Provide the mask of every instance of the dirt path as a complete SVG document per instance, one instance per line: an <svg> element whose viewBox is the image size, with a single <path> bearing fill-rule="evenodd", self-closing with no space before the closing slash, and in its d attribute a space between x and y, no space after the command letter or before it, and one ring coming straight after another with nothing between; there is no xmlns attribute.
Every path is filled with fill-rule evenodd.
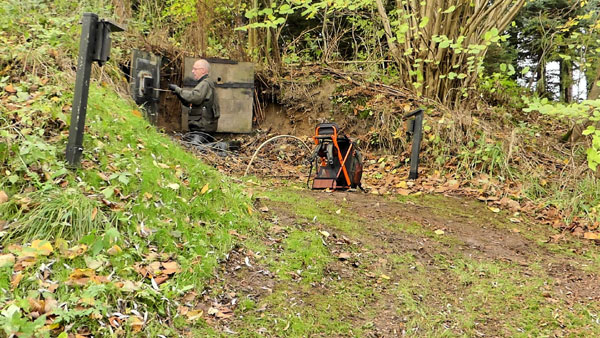
<svg viewBox="0 0 600 338"><path fill-rule="evenodd" d="M551 243L552 233L543 226L532 224L516 215L493 212L480 202L445 196L423 196L401 200L356 192L326 193L279 187L273 191L264 191L256 205L265 223L259 242L251 239L246 246L233 251L210 293L216 306L228 306L235 310L233 317L218 319L211 323L219 330L235 332L245 336L363 336L380 337L407 335L428 336L451 335L486 336L541 335L549 334L557 336L600 331L598 320L600 286L596 272L599 265L598 251L593 244L576 242Z"/></svg>

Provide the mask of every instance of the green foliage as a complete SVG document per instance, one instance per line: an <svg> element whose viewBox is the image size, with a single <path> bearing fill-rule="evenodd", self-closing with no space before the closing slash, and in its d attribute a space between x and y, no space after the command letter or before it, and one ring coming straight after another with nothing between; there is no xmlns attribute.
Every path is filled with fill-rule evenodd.
<svg viewBox="0 0 600 338"><path fill-rule="evenodd" d="M14 336L23 337L50 337L48 330L41 330L45 325L46 316L43 315L33 321L22 316L20 307L12 303L11 305L1 311L0 312L0 327L8 337Z"/></svg>
<svg viewBox="0 0 600 338"><path fill-rule="evenodd" d="M580 103L565 104L557 103L551 103L546 99L536 99L526 100L528 107L524 109L525 112L538 111L543 114L551 116L560 119L565 119L574 121L580 123L586 120L597 122L600 121L600 100L586 100ZM600 132L595 125L591 125L582 133L585 135L592 135L592 141L591 146L586 150L588 164L589 168L595 171L600 161Z"/></svg>

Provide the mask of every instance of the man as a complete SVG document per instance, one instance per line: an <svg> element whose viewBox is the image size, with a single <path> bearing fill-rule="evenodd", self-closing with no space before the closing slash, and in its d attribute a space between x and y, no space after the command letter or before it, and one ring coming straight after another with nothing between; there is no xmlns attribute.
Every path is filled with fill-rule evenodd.
<svg viewBox="0 0 600 338"><path fill-rule="evenodd" d="M178 96L183 105L190 108L189 117L199 117L199 121L189 121L190 130L197 130L209 133L214 133L217 129L218 121L220 113L215 91L215 82L207 76L210 70L210 65L205 59L200 59L194 63L192 71L194 79L199 81L193 89L183 89L174 84L169 84L168 88Z"/></svg>

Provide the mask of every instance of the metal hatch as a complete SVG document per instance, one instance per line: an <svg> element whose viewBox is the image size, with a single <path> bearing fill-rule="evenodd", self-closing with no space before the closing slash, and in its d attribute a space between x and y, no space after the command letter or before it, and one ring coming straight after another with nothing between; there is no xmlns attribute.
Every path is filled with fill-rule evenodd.
<svg viewBox="0 0 600 338"><path fill-rule="evenodd" d="M144 107L146 117L150 123L156 125L157 121L158 111L159 92L154 88L160 88L160 79L161 57L155 55L141 50L133 49L131 64L131 83L130 81L131 94L135 102L140 106Z"/></svg>

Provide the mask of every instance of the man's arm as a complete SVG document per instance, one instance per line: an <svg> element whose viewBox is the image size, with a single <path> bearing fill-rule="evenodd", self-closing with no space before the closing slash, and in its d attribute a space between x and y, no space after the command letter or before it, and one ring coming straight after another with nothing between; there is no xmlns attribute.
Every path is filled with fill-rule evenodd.
<svg viewBox="0 0 600 338"><path fill-rule="evenodd" d="M201 104L207 97L210 89L209 85L206 81L202 81L191 90L179 88L175 91L181 99L195 105Z"/></svg>

